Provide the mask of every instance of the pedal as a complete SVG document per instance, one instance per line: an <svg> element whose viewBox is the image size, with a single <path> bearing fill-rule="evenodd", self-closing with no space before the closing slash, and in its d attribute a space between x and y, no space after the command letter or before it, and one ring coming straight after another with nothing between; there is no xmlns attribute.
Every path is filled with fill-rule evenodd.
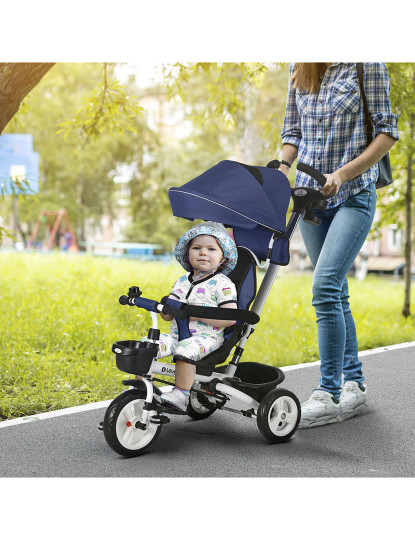
<svg viewBox="0 0 415 540"><path fill-rule="evenodd" d="M197 400L200 404L201 405L210 410L212 410L216 408L216 404L210 402L206 395L198 392L196 396L197 398Z"/></svg>
<svg viewBox="0 0 415 540"><path fill-rule="evenodd" d="M162 415L156 415L151 418L150 423L159 425L164 424L166 424L170 422L170 418L166 416Z"/></svg>

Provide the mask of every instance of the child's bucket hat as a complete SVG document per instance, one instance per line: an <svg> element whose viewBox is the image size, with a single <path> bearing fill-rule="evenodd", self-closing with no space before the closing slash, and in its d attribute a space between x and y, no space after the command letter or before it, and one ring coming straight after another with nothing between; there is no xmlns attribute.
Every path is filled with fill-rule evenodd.
<svg viewBox="0 0 415 540"><path fill-rule="evenodd" d="M196 225L181 236L178 241L173 254L186 271L192 271L193 269L189 262L188 253L189 243L196 237L202 235L209 235L214 236L222 249L226 260L222 265L221 272L226 275L232 271L236 265L238 256L236 244L227 232L225 227L220 223L209 221Z"/></svg>

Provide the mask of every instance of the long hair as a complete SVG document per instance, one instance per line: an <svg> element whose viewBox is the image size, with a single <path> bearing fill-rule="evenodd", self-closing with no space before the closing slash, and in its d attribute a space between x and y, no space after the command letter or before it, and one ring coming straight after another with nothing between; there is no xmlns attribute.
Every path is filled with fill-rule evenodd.
<svg viewBox="0 0 415 540"><path fill-rule="evenodd" d="M319 91L322 78L323 78L327 68L327 63L296 63L293 72L291 79L293 83L293 87L301 91L315 93Z"/></svg>

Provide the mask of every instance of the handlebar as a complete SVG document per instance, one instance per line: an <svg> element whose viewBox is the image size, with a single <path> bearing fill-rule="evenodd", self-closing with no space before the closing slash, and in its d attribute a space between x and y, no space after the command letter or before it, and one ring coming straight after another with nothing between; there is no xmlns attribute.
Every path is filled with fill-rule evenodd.
<svg viewBox="0 0 415 540"><path fill-rule="evenodd" d="M300 214L304 213L303 220L307 223L314 225L320 225L321 219L314 214L314 210L324 210L327 208L328 202L327 202L331 195L325 195L319 191L309 187L299 187L297 188L292 188L292 196L294 204L293 208L293 212ZM326 177L316 169L304 163L300 162L297 165L297 170L305 173L310 176L323 187L326 182Z"/></svg>
<svg viewBox="0 0 415 540"><path fill-rule="evenodd" d="M301 162L297 163L297 170L298 170L307 174L310 176L319 183L322 188L325 185L326 181L326 177L320 172L311 166Z"/></svg>

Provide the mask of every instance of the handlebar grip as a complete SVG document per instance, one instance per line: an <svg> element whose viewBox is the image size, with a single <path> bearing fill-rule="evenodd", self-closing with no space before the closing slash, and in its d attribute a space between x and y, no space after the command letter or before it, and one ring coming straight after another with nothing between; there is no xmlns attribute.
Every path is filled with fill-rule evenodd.
<svg viewBox="0 0 415 540"><path fill-rule="evenodd" d="M298 170L307 174L310 176L319 183L322 188L325 184L326 182L326 178L324 175L314 168L304 163L300 162L298 163L297 164L297 170Z"/></svg>
<svg viewBox="0 0 415 540"><path fill-rule="evenodd" d="M131 305L130 302L130 298L128 296L124 295L119 298L119 303L122 305Z"/></svg>
<svg viewBox="0 0 415 540"><path fill-rule="evenodd" d="M153 300L141 297L136 297L132 299L131 298L131 303L139 308L145 309L146 310L150 312L153 312L158 313L157 307L159 303Z"/></svg>

